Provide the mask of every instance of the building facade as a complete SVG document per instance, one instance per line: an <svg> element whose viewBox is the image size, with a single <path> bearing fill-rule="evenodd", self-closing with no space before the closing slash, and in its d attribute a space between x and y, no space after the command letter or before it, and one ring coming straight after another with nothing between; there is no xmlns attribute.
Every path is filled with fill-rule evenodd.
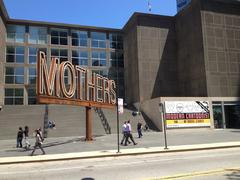
<svg viewBox="0 0 240 180"><path fill-rule="evenodd" d="M36 95L35 91L36 87L36 62L38 50L45 51L48 60L54 57L58 57L62 63L62 61L71 60L73 65L80 65L89 69L101 75L109 77L117 82L117 73L118 71L119 93L120 98L124 96L124 88L123 69L124 65L123 54L123 38L121 30L114 29L87 27L82 26L40 22L15 20L9 19L7 15L4 22L2 17L1 32L2 33L1 40L2 45L1 60L1 98L0 103L6 105L29 105L36 104Z"/></svg>
<svg viewBox="0 0 240 180"><path fill-rule="evenodd" d="M16 105L32 109L37 108L35 91L36 79L36 54L37 50L45 51L48 59L52 57L58 57L62 61L69 59L75 65L80 65L109 78L117 81L119 97L123 97L125 102L129 104L146 102L156 98L163 97L172 99L198 97L203 100L210 101L214 127L240 128L239 114L240 78L240 2L236 0L193 0L173 17L152 14L134 13L122 29L116 29L52 23L10 19L2 1L1 0L0 39L0 105L3 105L3 109ZM40 114L37 118L41 118Z"/></svg>
<svg viewBox="0 0 240 180"><path fill-rule="evenodd" d="M192 0L177 0L177 12L181 11L181 10L187 6L190 2Z"/></svg>

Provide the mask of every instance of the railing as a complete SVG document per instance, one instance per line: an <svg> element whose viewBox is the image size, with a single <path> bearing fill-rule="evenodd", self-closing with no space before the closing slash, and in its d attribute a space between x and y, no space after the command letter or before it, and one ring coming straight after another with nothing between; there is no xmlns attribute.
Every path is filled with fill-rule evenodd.
<svg viewBox="0 0 240 180"><path fill-rule="evenodd" d="M103 126L106 133L107 134L111 134L111 128L103 112L101 108L94 108L95 112L97 113L101 120Z"/></svg>

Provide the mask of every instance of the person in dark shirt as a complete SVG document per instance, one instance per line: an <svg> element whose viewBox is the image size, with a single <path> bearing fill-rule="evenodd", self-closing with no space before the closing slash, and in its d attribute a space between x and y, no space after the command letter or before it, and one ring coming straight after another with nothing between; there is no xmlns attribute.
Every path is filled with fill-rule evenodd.
<svg viewBox="0 0 240 180"><path fill-rule="evenodd" d="M22 148L22 144L23 134L22 126L21 128L20 126L17 134L17 146L15 147L20 148L18 147Z"/></svg>
<svg viewBox="0 0 240 180"><path fill-rule="evenodd" d="M137 127L138 136L140 139L143 135L142 134L142 123L140 122L138 122Z"/></svg>
<svg viewBox="0 0 240 180"><path fill-rule="evenodd" d="M29 134L28 136L29 132L29 127L27 126L25 126L23 133L24 134L25 146L26 150L28 150L30 146L29 139L28 140Z"/></svg>

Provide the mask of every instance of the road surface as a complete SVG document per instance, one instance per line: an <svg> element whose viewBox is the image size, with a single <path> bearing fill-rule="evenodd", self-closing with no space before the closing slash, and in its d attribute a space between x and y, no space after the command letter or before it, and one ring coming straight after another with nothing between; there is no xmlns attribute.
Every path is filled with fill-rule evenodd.
<svg viewBox="0 0 240 180"><path fill-rule="evenodd" d="M240 179L240 148L229 148L226 149L198 151L171 153L154 154L133 156L89 159L74 160L36 163L17 164L7 165L0 165L0 179L8 180L31 179L38 180L36 179L53 180L88 180L145 180L168 179L195 179L199 180L210 179Z"/></svg>

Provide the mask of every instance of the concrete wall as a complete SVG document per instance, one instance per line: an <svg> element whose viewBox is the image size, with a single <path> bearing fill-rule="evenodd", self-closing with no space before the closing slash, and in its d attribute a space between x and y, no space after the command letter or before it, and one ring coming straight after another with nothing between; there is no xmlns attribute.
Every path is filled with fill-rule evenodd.
<svg viewBox="0 0 240 180"><path fill-rule="evenodd" d="M141 106L141 110L143 115L144 115L145 120L149 118L151 120L155 127L153 127L157 130L158 130L162 131L163 129L162 117L159 111L159 108L160 98L156 98L146 101L144 101Z"/></svg>
<svg viewBox="0 0 240 180"><path fill-rule="evenodd" d="M124 31L124 66L125 70L124 74L125 78L125 101L128 103L136 102L140 101L139 96L139 81L138 62L138 58L137 54L138 50L137 41L137 21L134 15L131 19L131 21L125 26Z"/></svg>
<svg viewBox="0 0 240 180"><path fill-rule="evenodd" d="M174 24L174 18L166 16L154 15L139 13L135 13L124 28L124 33L125 37L124 42L125 75L126 101L129 103L140 102L161 96L175 96L179 94L177 87L178 87L178 83L177 68L176 64L177 60L176 55L176 44Z"/></svg>
<svg viewBox="0 0 240 180"><path fill-rule="evenodd" d="M140 97L140 101L152 99L161 96L175 96L179 95L178 88L178 83L177 68L176 45L174 21L174 18L172 17L152 15L141 15L137 18L139 23L137 28L138 44L138 59L139 77L140 81L139 85Z"/></svg>
<svg viewBox="0 0 240 180"><path fill-rule="evenodd" d="M30 129L30 134L31 136L35 128L44 127L45 105L19 106L3 106L3 109L0 113L0 125L1 129L0 134L0 139L15 139L18 127L28 125ZM48 105L48 119L56 123L56 129L48 129L48 137L86 136L85 130L86 126L85 117L85 107L72 106L58 105ZM119 120L120 134L121 132L121 127L124 121L131 120L132 127L134 132L136 132L137 122L140 121L145 125L145 122L142 116L132 117L132 110L128 109L124 109L124 113L119 115ZM111 128L111 133L117 133L117 118L116 109L111 110L103 109L103 111ZM92 109L93 123L93 130L92 132L94 136L97 136L106 134L98 114L95 113L94 109Z"/></svg>
<svg viewBox="0 0 240 180"><path fill-rule="evenodd" d="M3 16L1 13L0 20L0 105L3 105L4 101L4 71L5 55L5 48L6 28L3 20Z"/></svg>
<svg viewBox="0 0 240 180"><path fill-rule="evenodd" d="M202 1L202 5L201 18L203 34L206 69L208 96L213 96L240 97L240 31L240 3L236 4L222 3L217 2L219 1Z"/></svg>
<svg viewBox="0 0 240 180"><path fill-rule="evenodd" d="M204 55L202 33L201 17L200 10L200 5L199 1L192 1L190 6L188 6L183 10L176 15L176 25L177 47L178 69L179 82L181 91L181 96L191 97L192 96L207 96L207 90L206 77Z"/></svg>

